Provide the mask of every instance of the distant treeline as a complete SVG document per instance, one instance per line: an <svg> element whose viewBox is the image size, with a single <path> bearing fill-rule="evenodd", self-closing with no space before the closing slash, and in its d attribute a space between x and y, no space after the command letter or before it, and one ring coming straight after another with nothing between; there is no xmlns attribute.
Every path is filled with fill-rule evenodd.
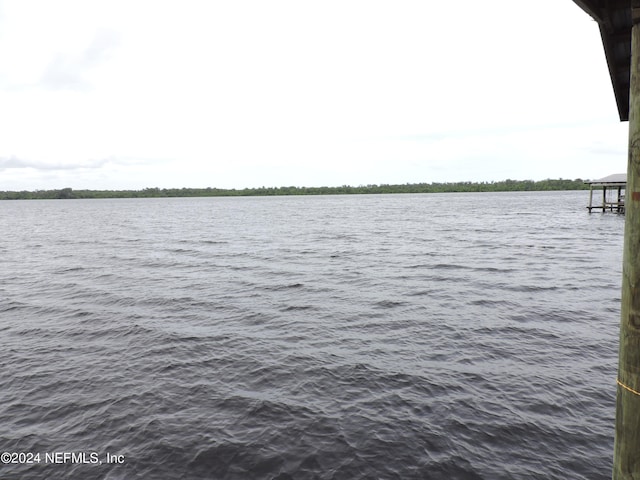
<svg viewBox="0 0 640 480"><path fill-rule="evenodd" d="M582 179L550 179L539 181L526 180L522 181L508 179L503 181L489 182L422 183L412 184L392 184L329 187L298 187L294 186L284 187L268 187L237 189L203 188L186 188L174 189L146 188L142 190L75 190L68 188L58 190L14 191L0 191L0 200L23 199L68 199L178 197L242 196L310 195L367 194L416 193L475 192L532 191L571 190L589 189Z"/></svg>

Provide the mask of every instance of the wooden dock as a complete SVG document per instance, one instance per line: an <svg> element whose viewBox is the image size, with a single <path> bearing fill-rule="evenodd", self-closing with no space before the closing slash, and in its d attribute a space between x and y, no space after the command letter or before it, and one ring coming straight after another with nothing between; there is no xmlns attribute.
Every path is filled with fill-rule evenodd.
<svg viewBox="0 0 640 480"><path fill-rule="evenodd" d="M625 209L625 195L627 178L626 174L613 174L598 180L584 182L590 185L589 204L587 208L590 214L594 210L604 212L608 211L618 213L624 213ZM602 190L602 201L594 205L593 200L593 196L594 188Z"/></svg>

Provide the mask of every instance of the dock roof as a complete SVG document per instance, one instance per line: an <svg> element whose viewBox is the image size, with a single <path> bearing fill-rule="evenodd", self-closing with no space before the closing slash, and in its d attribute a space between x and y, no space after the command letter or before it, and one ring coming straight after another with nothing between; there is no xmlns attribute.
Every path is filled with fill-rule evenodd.
<svg viewBox="0 0 640 480"><path fill-rule="evenodd" d="M592 17L598 23L619 113L620 121L628 121L629 111L629 98L631 51L631 31L633 23L640 20L640 0L575 0L573 1Z"/></svg>
<svg viewBox="0 0 640 480"><path fill-rule="evenodd" d="M616 185L614 186L622 185L622 186L626 185L627 179L627 173L620 173L618 174L613 174L600 179L584 182L594 186L607 186Z"/></svg>

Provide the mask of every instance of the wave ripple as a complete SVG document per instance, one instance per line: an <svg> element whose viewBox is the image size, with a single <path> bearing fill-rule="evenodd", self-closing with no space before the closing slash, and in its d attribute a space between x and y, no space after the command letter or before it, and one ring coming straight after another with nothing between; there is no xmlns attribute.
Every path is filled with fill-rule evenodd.
<svg viewBox="0 0 640 480"><path fill-rule="evenodd" d="M245 198L2 202L0 216L5 234L0 241L7 279L0 287L0 363L0 447L9 452L92 452L125 456L124 463L7 464L1 471L6 478L163 479L416 479L607 478L611 469L623 217L584 214L584 192L534 193Z"/></svg>

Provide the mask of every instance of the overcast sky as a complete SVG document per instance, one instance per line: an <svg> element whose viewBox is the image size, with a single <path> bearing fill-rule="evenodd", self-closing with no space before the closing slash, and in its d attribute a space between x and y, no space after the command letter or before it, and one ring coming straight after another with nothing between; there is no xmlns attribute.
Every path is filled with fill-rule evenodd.
<svg viewBox="0 0 640 480"><path fill-rule="evenodd" d="M561 178L597 178L626 171L627 125L619 120L597 24L570 0L461 0L448 2L391 0L127 1L0 0L0 190L71 188L114 189L156 187L204 187L307 186Z"/></svg>

